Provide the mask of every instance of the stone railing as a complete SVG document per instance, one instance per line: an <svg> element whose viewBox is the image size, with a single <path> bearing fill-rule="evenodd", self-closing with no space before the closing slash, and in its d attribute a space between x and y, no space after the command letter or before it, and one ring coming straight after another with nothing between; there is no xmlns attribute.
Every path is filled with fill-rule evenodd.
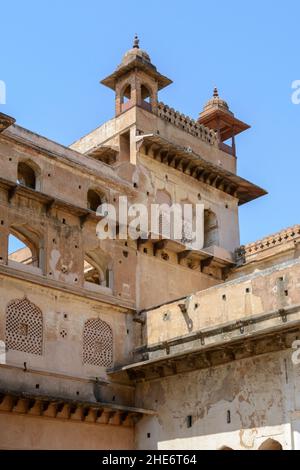
<svg viewBox="0 0 300 470"><path fill-rule="evenodd" d="M207 143L211 145L216 145L217 141L217 136L214 130L208 128L187 116L173 109L161 102L158 103L157 113L159 117L194 136L199 138Z"/></svg>
<svg viewBox="0 0 300 470"><path fill-rule="evenodd" d="M287 228L277 233L264 238L255 242L247 244L242 246L236 251L236 255L239 262L245 262L254 255L271 248L276 247L297 239L300 244L300 225L295 225L295 226Z"/></svg>

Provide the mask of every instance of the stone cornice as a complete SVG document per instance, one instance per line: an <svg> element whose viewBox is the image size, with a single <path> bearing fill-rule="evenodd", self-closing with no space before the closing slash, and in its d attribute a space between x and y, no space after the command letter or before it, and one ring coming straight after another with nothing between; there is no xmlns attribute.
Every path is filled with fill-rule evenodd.
<svg viewBox="0 0 300 470"><path fill-rule="evenodd" d="M59 397L51 397L4 390L0 392L0 413L13 413L35 417L45 418L60 419L77 422L97 424L105 424L123 426L132 426L144 415L155 415L155 411L123 406L110 403L87 402L76 400L71 400Z"/></svg>
<svg viewBox="0 0 300 470"><path fill-rule="evenodd" d="M201 182L209 185L238 199L240 205L248 202L266 194L265 190L229 171L215 164L208 161L203 157L195 152L191 148L187 148L173 143L157 134L147 134L137 137L137 143L145 155L152 158Z"/></svg>

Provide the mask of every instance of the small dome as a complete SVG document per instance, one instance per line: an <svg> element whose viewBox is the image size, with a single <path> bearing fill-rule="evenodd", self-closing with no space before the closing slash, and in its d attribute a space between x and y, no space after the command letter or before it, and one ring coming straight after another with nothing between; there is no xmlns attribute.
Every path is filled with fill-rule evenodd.
<svg viewBox="0 0 300 470"><path fill-rule="evenodd" d="M217 88L215 86L212 98L208 100L203 109L203 112L210 111L208 110L215 109L221 109L227 112L228 113L233 114L230 110L228 105L226 101L220 98L218 92Z"/></svg>
<svg viewBox="0 0 300 470"><path fill-rule="evenodd" d="M150 57L147 52L139 48L139 40L137 35L135 35L134 41L132 49L128 50L124 55L121 63L120 66L123 66L135 59L137 57L139 57L145 61L149 63L151 63L151 61Z"/></svg>

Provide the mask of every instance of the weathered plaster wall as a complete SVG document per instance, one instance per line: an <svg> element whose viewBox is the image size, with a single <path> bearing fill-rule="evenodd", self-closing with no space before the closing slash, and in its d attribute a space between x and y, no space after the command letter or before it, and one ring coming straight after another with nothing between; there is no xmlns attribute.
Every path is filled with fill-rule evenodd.
<svg viewBox="0 0 300 470"><path fill-rule="evenodd" d="M138 449L218 449L225 445L239 450L255 449L270 436L280 442L285 450L293 447L291 428L296 429L299 424L296 411L299 410L299 382L300 366L293 365L291 361L291 350L237 361L225 366L221 366L138 384L136 401L138 405L147 407L150 403L155 404L155 408L158 413L157 417L144 418L137 424L136 439ZM187 416L192 416L192 427L187 427ZM299 437L296 431L295 436L299 444Z"/></svg>
<svg viewBox="0 0 300 470"><path fill-rule="evenodd" d="M184 299L175 303L168 304L147 312L147 344L162 342L191 332L218 325L231 321L244 319L252 315L267 313L277 309L299 304L300 300L299 288L300 284L300 259L273 266L265 270L258 271L251 274L210 288L192 295L187 304L187 312L184 316L179 305L183 303ZM192 322L192 330L188 329L187 318Z"/></svg>

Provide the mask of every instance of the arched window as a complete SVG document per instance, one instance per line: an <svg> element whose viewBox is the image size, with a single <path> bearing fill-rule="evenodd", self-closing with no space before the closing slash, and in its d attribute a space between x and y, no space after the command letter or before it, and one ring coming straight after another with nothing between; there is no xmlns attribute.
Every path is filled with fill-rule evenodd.
<svg viewBox="0 0 300 470"><path fill-rule="evenodd" d="M86 252L84 258L84 277L86 282L98 285L103 287L112 288L112 260L110 256L99 247L97 248Z"/></svg>
<svg viewBox="0 0 300 470"><path fill-rule="evenodd" d="M24 352L38 355L42 355L43 331L43 322L42 313L40 309L26 298L18 299L12 301L7 305L6 312L6 345L7 349L23 351Z"/></svg>
<svg viewBox="0 0 300 470"><path fill-rule="evenodd" d="M18 165L18 171L17 180L18 184L25 186L32 189L37 189L37 177L36 172L30 164L23 162L19 162Z"/></svg>
<svg viewBox="0 0 300 470"><path fill-rule="evenodd" d="M141 85L141 97L143 101L150 103L151 101L151 91L147 86L143 85Z"/></svg>
<svg viewBox="0 0 300 470"><path fill-rule="evenodd" d="M101 286L108 287L110 287L110 273L109 269L105 268L103 269L96 265L90 258L86 257L84 261L84 276L85 282L87 282Z"/></svg>
<svg viewBox="0 0 300 470"><path fill-rule="evenodd" d="M104 202L102 197L101 196L97 191L91 189L88 191L87 198L87 205L88 209L89 209L96 212L99 206Z"/></svg>
<svg viewBox="0 0 300 470"><path fill-rule="evenodd" d="M215 213L210 210L205 210L204 217L204 247L208 247L214 245L219 246L219 231L217 218L215 214Z"/></svg>
<svg viewBox="0 0 300 470"><path fill-rule="evenodd" d="M34 232L31 228L26 225L13 226L10 227L8 250L8 260L19 264L40 268L42 268L44 251L43 246L43 238L40 233Z"/></svg>
<svg viewBox="0 0 300 470"><path fill-rule="evenodd" d="M127 108L128 110L131 105L131 99L132 89L130 84L127 84L123 90L121 94L120 101L121 99L121 111L125 111Z"/></svg>
<svg viewBox="0 0 300 470"><path fill-rule="evenodd" d="M131 101L131 86L132 85L128 84L123 91L121 99L122 103L125 103L129 101L130 99Z"/></svg>
<svg viewBox="0 0 300 470"><path fill-rule="evenodd" d="M111 327L105 322L99 318L93 318L87 320L84 325L83 336L83 363L103 367L109 367L112 365L113 357L113 335Z"/></svg>
<svg viewBox="0 0 300 470"><path fill-rule="evenodd" d="M39 261L34 257L30 248L18 238L11 234L9 235L8 256L8 261L12 261L26 265L30 265L32 266Z"/></svg>
<svg viewBox="0 0 300 470"><path fill-rule="evenodd" d="M269 438L263 442L258 449L259 450L283 450L282 447L282 445L278 441L271 438Z"/></svg>
<svg viewBox="0 0 300 470"><path fill-rule="evenodd" d="M147 86L143 85L141 85L141 101L142 107L151 111L152 107L152 95L151 91Z"/></svg>

